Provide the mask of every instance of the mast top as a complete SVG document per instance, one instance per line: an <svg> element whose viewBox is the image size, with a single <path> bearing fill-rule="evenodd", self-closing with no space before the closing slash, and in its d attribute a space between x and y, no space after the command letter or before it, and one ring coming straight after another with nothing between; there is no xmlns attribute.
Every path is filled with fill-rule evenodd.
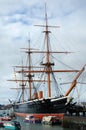
<svg viewBox="0 0 86 130"><path fill-rule="evenodd" d="M55 28L60 28L60 26L54 26L48 25L48 20L47 13L46 2L45 5L45 20L46 24L44 25L35 25L33 26L45 27L46 29L47 31L48 29L48 27Z"/></svg>

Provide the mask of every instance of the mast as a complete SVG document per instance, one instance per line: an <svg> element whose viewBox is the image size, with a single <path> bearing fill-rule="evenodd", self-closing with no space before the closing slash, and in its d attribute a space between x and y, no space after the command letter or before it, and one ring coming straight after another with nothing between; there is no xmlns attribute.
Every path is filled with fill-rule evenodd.
<svg viewBox="0 0 86 130"><path fill-rule="evenodd" d="M47 68L45 69L50 70L50 64L49 51L49 35L50 31L48 31L48 22L46 10L46 4L45 6L45 12L46 26L45 36L46 40L46 50L47 48L46 57L46 62L47 60L46 65ZM51 97L51 93L50 80L50 72L47 73L48 85L48 97Z"/></svg>
<svg viewBox="0 0 86 130"><path fill-rule="evenodd" d="M60 27L58 26L48 26L48 21L46 9L46 3L45 6L45 17L46 25L45 26L41 25L39 26L44 27L45 27L45 32L44 30L45 35L46 45L46 50L45 55L46 53L46 63L41 64L44 65L46 69L45 72L46 70L47 76L47 83L48 93L48 97L51 97L51 84L49 83L51 83L50 79L51 67L51 66L55 64L53 63L51 63L50 60L50 55L49 42L49 33L51 33L48 28L49 27Z"/></svg>
<svg viewBox="0 0 86 130"><path fill-rule="evenodd" d="M32 93L31 89L32 91L31 86L31 82L30 82L32 78L32 76L30 72L28 72L28 78L29 90L30 100L32 96L31 93ZM30 40L29 38L29 42L28 55L28 69L31 70L31 62L30 49Z"/></svg>
<svg viewBox="0 0 86 130"><path fill-rule="evenodd" d="M50 26L48 25L48 21L46 9L46 3L45 6L45 20L46 24L44 25L34 25L36 26L45 27L45 31L43 31L45 34L46 47L46 51L44 51L46 52L42 51L38 53L44 53L46 54L46 63L43 63L41 64L45 66L45 70L41 71L43 70L40 71L43 72L47 73L47 83L48 93L48 97L51 97L51 84L50 77L51 79L50 74L55 71L52 70L52 66L54 66L54 63L51 63L50 60L50 53L54 53L50 51L49 46L49 33L51 33L48 28L51 27L55 28L59 28L61 26ZM66 54L71 52L53 52L56 53L66 53ZM39 71L34 71L37 72ZM35 52L37 53L39 52ZM63 71L62 69L61 71ZM56 70L55 72L57 72Z"/></svg>
<svg viewBox="0 0 86 130"><path fill-rule="evenodd" d="M22 91L22 102L24 102L24 91L25 87L24 80L24 74L23 63L23 59L22 61L22 81L21 79L22 83L21 81Z"/></svg>
<svg viewBox="0 0 86 130"><path fill-rule="evenodd" d="M32 88L33 88L32 84L34 81L37 82L36 80L32 81L34 80L31 78L35 76L30 72L32 67L31 64L31 56L32 50L31 52L32 48L30 48L30 39L28 40L29 42L29 47L27 48L21 48L26 50L28 51L24 51L28 54L28 66L23 66L23 67L28 69L29 70L27 75L25 76L29 79L23 81L29 82L28 83L29 93L29 97L30 101L32 98ZM21 67L21 66L20 65L20 67ZM24 71L25 73L25 70Z"/></svg>

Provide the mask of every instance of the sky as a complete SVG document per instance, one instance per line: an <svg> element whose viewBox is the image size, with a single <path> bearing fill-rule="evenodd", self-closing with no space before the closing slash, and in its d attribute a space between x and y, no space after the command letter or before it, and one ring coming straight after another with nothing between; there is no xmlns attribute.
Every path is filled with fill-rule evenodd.
<svg viewBox="0 0 86 130"><path fill-rule="evenodd" d="M36 38L37 32L39 35L39 31L32 25L39 24L45 23L44 22L44 10L45 2L47 5L47 10L49 22L50 25L60 25L61 28L57 30L57 33L54 32L56 39L59 35L60 39L60 44L62 41L63 45L63 48L66 48L71 50L74 52L71 56L71 57L68 56L64 58L68 63L70 65L72 61L72 67L80 69L85 63L86 65L86 0L30 0L32 1L26 0L0 0L0 102L3 103L7 103L9 98L14 100L15 96L15 92L11 92L14 90L9 89L14 86L15 86L15 84L7 81L8 79L12 79L13 75L13 67L11 66L19 65L23 56L23 54L21 54L21 52L20 48L26 47L28 45L29 33L31 39ZM34 43L31 45L34 46ZM60 37L63 36L63 38Z"/></svg>

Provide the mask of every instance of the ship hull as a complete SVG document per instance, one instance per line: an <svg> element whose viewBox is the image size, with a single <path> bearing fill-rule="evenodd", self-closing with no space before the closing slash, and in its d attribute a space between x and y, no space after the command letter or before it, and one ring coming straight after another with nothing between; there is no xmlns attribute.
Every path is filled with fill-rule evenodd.
<svg viewBox="0 0 86 130"><path fill-rule="evenodd" d="M29 102L15 103L13 106L14 111L17 115L26 116L27 114L42 115L47 115L45 114L51 115L49 114L54 115L64 113L66 112L68 107L69 107L70 103L69 97L61 97L59 98L44 99L39 99L28 101Z"/></svg>
<svg viewBox="0 0 86 130"><path fill-rule="evenodd" d="M14 112L15 115L20 117L24 117L24 118L28 116L34 116L34 118L37 118L43 120L41 119L45 116L56 116L60 119L62 120L64 116L64 113L44 113L46 114L42 113L37 114L33 113L35 114L26 113Z"/></svg>

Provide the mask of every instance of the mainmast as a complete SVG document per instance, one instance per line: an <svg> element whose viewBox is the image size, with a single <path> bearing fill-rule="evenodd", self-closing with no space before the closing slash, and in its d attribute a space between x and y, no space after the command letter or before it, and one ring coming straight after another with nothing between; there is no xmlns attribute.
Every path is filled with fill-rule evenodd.
<svg viewBox="0 0 86 130"><path fill-rule="evenodd" d="M46 63L42 63L42 65L44 65L46 70L45 70L47 74L47 83L48 87L47 85L48 89L48 97L51 97L51 91L50 80L51 66L55 64L53 63L51 63L50 60L50 55L49 42L49 33L51 33L48 28L49 27L57 27L57 28L60 26L48 26L48 21L46 9L46 3L45 6L45 17L46 25L37 25L35 26L45 27L45 31L43 31L45 34L46 48L45 55L46 53Z"/></svg>
<svg viewBox="0 0 86 130"><path fill-rule="evenodd" d="M50 81L50 67L51 63L50 63L49 50L49 35L50 31L48 29L48 22L46 10L46 4L45 6L45 12L46 26L46 31L43 32L45 32L46 44L46 50L47 48L46 57L46 68L49 72L47 73L48 87L48 97L51 97L51 92Z"/></svg>
<svg viewBox="0 0 86 130"><path fill-rule="evenodd" d="M28 77L27 75L28 79L29 90L30 100L32 96L31 94L33 92L30 90L32 90L31 86L32 88L31 83L32 76L30 72L28 72ZM31 59L30 52L31 54L30 47L30 40L29 38L29 42L28 55L28 60L29 58L28 63L28 69L31 70Z"/></svg>

